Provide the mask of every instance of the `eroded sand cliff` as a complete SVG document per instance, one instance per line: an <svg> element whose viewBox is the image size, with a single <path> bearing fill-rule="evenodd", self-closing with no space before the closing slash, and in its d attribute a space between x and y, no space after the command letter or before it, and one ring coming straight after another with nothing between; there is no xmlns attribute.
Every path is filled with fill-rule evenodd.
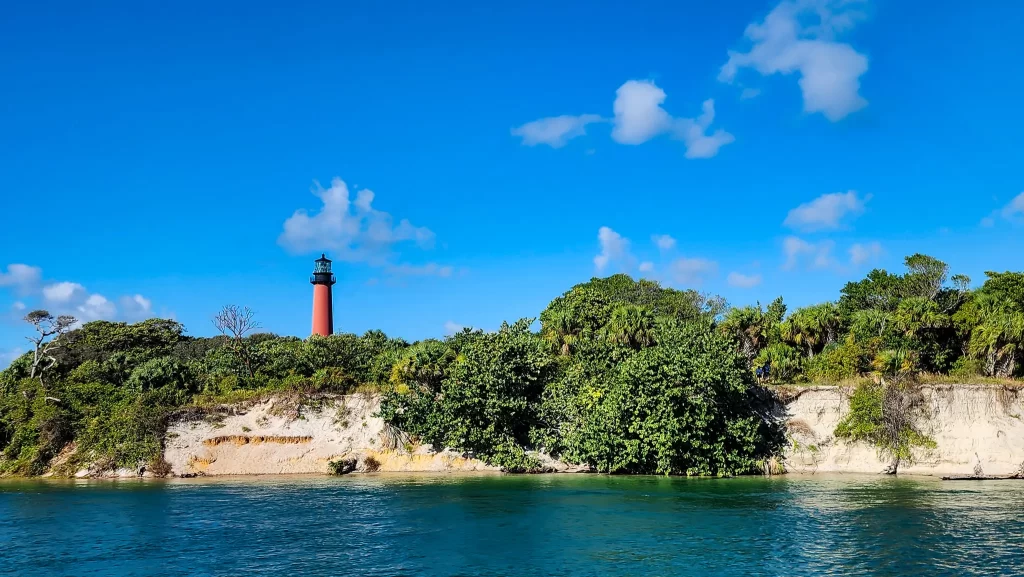
<svg viewBox="0 0 1024 577"><path fill-rule="evenodd" d="M215 413L178 420L169 427L165 442L164 457L175 475L222 475L327 473L330 461L355 458L357 471L374 470L385 472L408 471L497 471L497 469L467 455L448 450L436 452L428 445L416 446L385 428L383 421L374 415L379 409L379 399L373 395L348 395L323 401L318 407L298 406L288 399L277 398L242 407L227 408Z"/></svg>
<svg viewBox="0 0 1024 577"><path fill-rule="evenodd" d="M197 415L172 422L167 434L164 455L175 475L291 474L328 472L328 463L340 459L355 459L356 471L377 470L383 472L443 472L498 471L470 455L450 450L436 452L428 445L415 445L375 417L380 401L375 395L350 395L328 400L315 407L300 407L287 399L271 399L245 406L227 407L212 414ZM924 411L918 428L937 443L934 449L917 449L914 462L900 464L899 474L956 475L964 474L1007 475L1019 472L1024 464L1024 391L993 385L923 385ZM786 421L788 441L784 463L787 472L802 473L826 472L881 473L889 464L872 445L836 440L833 430L849 409L849 389L822 386L797 389L786 403L780 404L777 415ZM552 471L580 470L539 454L546 468Z"/></svg>
<svg viewBox="0 0 1024 577"><path fill-rule="evenodd" d="M996 385L922 385L923 405L922 417L917 424L920 431L936 442L934 449L916 449L914 462L900 464L898 473L930 475L1008 475L1021 471L1024 459L1024 390ZM788 472L833 472L878 473L886 468L888 461L881 458L875 448L865 443L850 443L834 438L833 430L849 409L848 396L852 391L838 387L810 387L796 391L794 398L784 407L790 444L784 464Z"/></svg>

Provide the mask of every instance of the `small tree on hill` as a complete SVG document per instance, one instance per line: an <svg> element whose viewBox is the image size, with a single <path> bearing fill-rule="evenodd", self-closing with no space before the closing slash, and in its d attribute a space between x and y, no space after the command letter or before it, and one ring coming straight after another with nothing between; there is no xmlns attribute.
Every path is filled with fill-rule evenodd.
<svg viewBox="0 0 1024 577"><path fill-rule="evenodd" d="M261 326L254 318L255 312L247 307L241 307L234 305L226 305L213 319L213 324L221 334L229 338L228 346L242 364L250 378L254 376L254 372L251 351L245 337Z"/></svg>
<svg viewBox="0 0 1024 577"><path fill-rule="evenodd" d="M34 349L33 358L30 367L30 378L39 378L40 384L44 387L43 373L57 363L53 354L62 344L60 337L69 331L78 322L75 317L68 315L62 315L55 317L46 310L35 310L25 316L24 320L33 326L37 334L25 338L33 343Z"/></svg>

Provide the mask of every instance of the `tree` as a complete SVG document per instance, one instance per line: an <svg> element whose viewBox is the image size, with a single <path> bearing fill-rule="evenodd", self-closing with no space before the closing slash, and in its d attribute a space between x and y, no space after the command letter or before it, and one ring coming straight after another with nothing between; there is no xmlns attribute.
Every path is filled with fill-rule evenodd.
<svg viewBox="0 0 1024 577"><path fill-rule="evenodd" d="M657 324L656 344L645 348L626 358L601 379L587 382L576 395L577 411L568 413L568 421L559 423L557 429L563 433L566 456L570 460L591 463L600 471L614 473L645 473L699 475L729 475L758 471L762 461L776 449L780 438L776 427L759 416L754 383L745 358L736 351L732 339L704 323L682 323L667 321Z"/></svg>
<svg viewBox="0 0 1024 577"><path fill-rule="evenodd" d="M255 376L250 347L245 337L260 326L254 319L255 312L247 307L239 307L235 305L226 305L213 319L213 324L222 335L228 337L228 346L243 365L250 378Z"/></svg>
<svg viewBox="0 0 1024 577"><path fill-rule="evenodd" d="M903 280L899 275L891 274L882 269L874 269L868 273L864 280L853 282L848 282L841 291L839 307L844 317L848 318L856 311L870 309L877 309L888 312L895 309L901 297Z"/></svg>
<svg viewBox="0 0 1024 577"><path fill-rule="evenodd" d="M893 316L893 328L901 332L907 337L917 337L923 330L940 328L948 326L950 322L949 316L941 312L938 305L934 301L922 296L915 296L902 300Z"/></svg>
<svg viewBox="0 0 1024 577"><path fill-rule="evenodd" d="M933 301L942 289L948 277L948 264L927 255L917 253L905 258L904 263L909 272L903 277L902 288L903 297L920 297Z"/></svg>
<svg viewBox="0 0 1024 577"><path fill-rule="evenodd" d="M813 358L814 354L818 352L826 346L837 341L842 322L838 307L833 303L827 302L796 310L781 326L781 335L783 339L797 346L805 349L808 358Z"/></svg>
<svg viewBox="0 0 1024 577"><path fill-rule="evenodd" d="M719 326L722 331L733 336L739 344L739 350L750 362L768 345L780 341L780 325L785 314L786 306L783 302L782 297L778 297L768 306L767 310L762 310L760 305L734 308L728 310Z"/></svg>
<svg viewBox="0 0 1024 577"><path fill-rule="evenodd" d="M593 289L583 286L577 286L552 301L540 316L542 338L551 345L552 350L565 357L572 353L576 342L587 334L600 330L609 320L610 310L607 299Z"/></svg>
<svg viewBox="0 0 1024 577"><path fill-rule="evenodd" d="M985 374L990 376L1011 377L1015 374L1019 355L1024 349L1024 312L1014 310L1005 304L990 297L982 297L977 304L975 319L978 323L972 328L968 344L968 350L971 355L982 361Z"/></svg>
<svg viewBox="0 0 1024 577"><path fill-rule="evenodd" d="M654 317L650 310L634 305L621 305L613 310L611 317L604 330L607 338L614 343L636 350L655 344Z"/></svg>
<svg viewBox="0 0 1024 577"><path fill-rule="evenodd" d="M32 324L37 334L26 338L34 345L33 359L30 368L30 378L38 377L41 386L45 386L43 379L44 372L54 366L57 361L53 354L58 348L62 346L61 337L71 329L78 321L75 317L68 315L62 315L55 317L46 310L35 310L24 317L25 321Z"/></svg>

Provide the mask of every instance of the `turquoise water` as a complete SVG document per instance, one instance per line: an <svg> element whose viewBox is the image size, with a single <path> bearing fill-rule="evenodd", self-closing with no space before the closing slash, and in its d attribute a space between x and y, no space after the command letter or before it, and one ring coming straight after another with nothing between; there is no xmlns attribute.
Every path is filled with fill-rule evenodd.
<svg viewBox="0 0 1024 577"><path fill-rule="evenodd" d="M591 476L381 477L287 478L106 482L0 481L0 575L556 575L1024 575L1024 481L957 482L869 477L798 477L709 480Z"/></svg>

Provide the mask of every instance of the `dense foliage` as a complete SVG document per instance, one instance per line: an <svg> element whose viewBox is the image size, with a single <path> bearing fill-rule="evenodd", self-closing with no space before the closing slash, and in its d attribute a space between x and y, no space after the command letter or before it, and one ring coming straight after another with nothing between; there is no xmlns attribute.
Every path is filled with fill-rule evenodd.
<svg viewBox="0 0 1024 577"><path fill-rule="evenodd" d="M755 367L769 366L768 380L774 383L811 382L835 382L864 375L885 373L885 360L900 356L910 373L950 374L965 378L980 376L1002 378L1020 377L1024 342L1024 272L986 273L987 279L980 288L971 291L969 278L959 275L949 276L948 265L932 257L918 254L905 258L906 272L898 275L879 269L871 271L863 280L846 283L837 302L827 302L794 310L787 315L780 297L765 310L758 305L729 309L718 326L732 336Z"/></svg>
<svg viewBox="0 0 1024 577"><path fill-rule="evenodd" d="M754 472L777 449L779 430L762 417L763 399L743 357L736 352L732 340L712 327L724 304L695 292L666 289L650 281L634 281L623 274L579 285L556 299L540 314L541 333L532 334L525 319L491 334L465 332L445 342L430 341L413 346L395 367L381 407L385 419L433 444L469 449L509 470L530 470L538 463L524 451L528 445L607 472L721 475Z"/></svg>
<svg viewBox="0 0 1024 577"><path fill-rule="evenodd" d="M282 391L311 396L368 388L381 392L381 414L402 439L465 450L512 471L534 470L540 465L535 449L606 472L719 475L756 472L778 451L782 440L778 425L768 416L772 399L762 384L833 382L872 375L877 388L865 385L855 396L856 412L836 433L890 447L901 459L920 438L892 417L884 395L901 391L921 372L1006 378L1020 376L1024 351L1024 273L988 273L983 285L972 291L965 276L949 276L946 264L925 255L912 255L901 275L878 269L844 287L838 300L788 311L781 297L767 306L728 308L722 299L618 275L581 284L554 299L539 317L539 331L528 318L489 332L466 330L441 340L430 339L411 344L378 331L301 339L264 333L226 330L216 338L190 338L175 321L154 319L132 325L99 321L78 326L40 311L29 316L41 344L0 373L0 474L68 473L85 464L126 467L157 466L168 418L180 412ZM252 327L238 309L225 309L217 327ZM904 405L911 396L892 397Z"/></svg>
<svg viewBox="0 0 1024 577"><path fill-rule="evenodd" d="M193 338L185 335L181 324L168 320L154 319L132 325L103 321L89 322L59 338L59 346L51 349L52 367L33 378L29 376L34 353L26 353L0 374L0 473L41 474L61 451L72 446L77 449L59 472L72 472L76 467L97 462L113 467L137 468L144 464L155 465L161 453L161 440L169 416L185 407L243 400L270 391L290 391L306 394L349 391L362 384L391 369L390 358L409 344L374 330L361 336L346 334L302 340L262 333L245 337L236 348L229 337Z"/></svg>

